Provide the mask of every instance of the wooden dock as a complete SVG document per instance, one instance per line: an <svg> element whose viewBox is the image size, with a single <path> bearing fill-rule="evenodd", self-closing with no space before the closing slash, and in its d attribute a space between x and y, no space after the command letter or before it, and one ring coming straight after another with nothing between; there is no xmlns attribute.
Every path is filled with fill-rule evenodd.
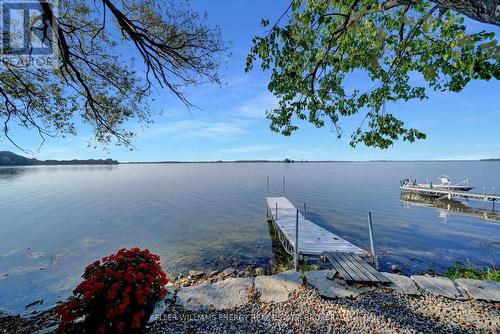
<svg viewBox="0 0 500 334"><path fill-rule="evenodd" d="M481 193L477 193L465 191L450 190L433 188L430 187L428 188L416 186L405 185L400 187L401 192L406 193L411 193L439 198L446 198L450 200L453 198L470 199L486 201L496 201L500 200L500 195L493 194L489 194L485 192Z"/></svg>
<svg viewBox="0 0 500 334"><path fill-rule="evenodd" d="M324 257L330 261L340 276L344 278L346 282L383 283L388 283L387 278L379 273L361 258L368 256L365 251L331 232L321 227L306 219L294 206L286 197L266 197L268 219L272 222L279 239L287 253L294 256L296 270L299 256L313 256ZM298 248L294 247L298 239Z"/></svg>
<svg viewBox="0 0 500 334"><path fill-rule="evenodd" d="M365 251L327 230L305 219L302 213L299 213L299 225L298 229L299 243L298 254L305 256L320 256L326 251L348 252L360 255L366 255ZM293 255L295 250L295 238L296 218L297 210L292 203L290 203L286 197L267 197L268 216L273 222L279 238L285 249L289 254Z"/></svg>

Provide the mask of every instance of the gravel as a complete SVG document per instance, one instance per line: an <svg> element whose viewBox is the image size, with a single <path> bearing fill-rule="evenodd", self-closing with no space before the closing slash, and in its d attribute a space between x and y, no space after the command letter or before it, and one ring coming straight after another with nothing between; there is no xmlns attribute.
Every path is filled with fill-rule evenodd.
<svg viewBox="0 0 500 334"><path fill-rule="evenodd" d="M41 329L51 327L58 324L58 320L56 316L52 313L52 310L44 312L25 318L21 317L18 315L14 316L10 315L4 315L0 314L0 333L3 334L31 334Z"/></svg>
<svg viewBox="0 0 500 334"><path fill-rule="evenodd" d="M346 298L331 300L321 298L316 290L311 288L305 288L293 292L288 302L270 304L261 303L255 300L248 304L228 311L220 311L188 312L177 306L170 306L160 319L151 325L147 333L151 334L166 333L370 333L500 333L500 304L477 301L463 301L453 300L423 292L421 297L405 296L386 289L379 289L365 293L354 299Z"/></svg>

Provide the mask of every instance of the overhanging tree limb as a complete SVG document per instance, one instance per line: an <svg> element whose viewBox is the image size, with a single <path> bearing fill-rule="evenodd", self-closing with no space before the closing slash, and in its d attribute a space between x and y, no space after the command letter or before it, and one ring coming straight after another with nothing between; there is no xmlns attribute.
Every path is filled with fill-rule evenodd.
<svg viewBox="0 0 500 334"><path fill-rule="evenodd" d="M288 136L298 128L297 121L307 119L317 127L323 127L326 119L332 122L339 137L345 132L339 121L359 113L364 114L360 126L351 130L351 146L361 142L366 145L387 148L397 139L412 141L425 138L425 134L413 128L407 128L402 120L388 112L391 103L399 100L426 99L428 89L459 92L472 79L500 79L500 51L493 33L483 32L467 34L463 17L432 1L392 0L379 2L358 0L338 1L305 1L295 0L291 9L291 18L286 24L274 25L263 37L257 36L247 58L246 71L252 70L255 60L260 59L262 69L272 71L268 88L279 100L279 106L267 112L273 130ZM372 88L347 88L345 82L353 71L360 71L366 74ZM421 76L426 85L417 85L409 78ZM263 20L266 29L269 21Z"/></svg>
<svg viewBox="0 0 500 334"><path fill-rule="evenodd" d="M40 33L43 42L50 44L57 53L59 66L49 69L23 68L10 63L0 70L0 118L4 123L3 132L6 139L16 144L8 130L15 124L25 127L38 129L40 134L61 135L76 133L73 116L80 115L83 122L89 123L94 131L95 141L106 144L112 141L130 146L134 132L125 126L128 120L149 123L151 94L155 87L169 91L187 106L192 105L183 92L183 87L207 83L221 84L218 67L225 61L227 48L221 37L219 28L209 26L204 16L186 6L179 6L171 0L61 0L57 18L48 2L38 0L42 14L37 20L41 25L32 22L31 29ZM144 73L139 72L132 59L134 53L140 55L139 59L144 65ZM127 49L132 51L123 56L122 52ZM123 35L116 37L116 30Z"/></svg>

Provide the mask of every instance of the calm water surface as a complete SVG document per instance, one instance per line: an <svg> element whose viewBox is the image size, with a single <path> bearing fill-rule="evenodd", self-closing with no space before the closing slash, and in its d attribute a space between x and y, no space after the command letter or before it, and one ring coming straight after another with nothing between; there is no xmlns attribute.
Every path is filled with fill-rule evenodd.
<svg viewBox="0 0 500 334"><path fill-rule="evenodd" d="M282 175L286 176L286 194L297 207L308 204L308 218L365 249L369 248L366 211L373 211L376 245L383 270L396 262L406 274L416 273L430 269L443 270L455 262L470 262L483 266L500 264L500 223L484 220L475 216L400 201L399 179L409 175L422 181L428 176L433 178L448 173L456 182L468 178L478 191L495 186L500 192L500 162L372 162L368 163L329 163L285 164L279 163L207 164L158 164L103 166L56 166L0 168L0 310L11 312L28 312L23 307L36 299L44 299L42 307L51 306L57 299L67 297L78 282L83 269L88 263L125 247L146 247L160 255L165 270L172 275L192 269L254 264L268 267L272 252L272 243L265 217L266 175L271 178L271 195L282 195ZM483 204L474 204L480 209Z"/></svg>

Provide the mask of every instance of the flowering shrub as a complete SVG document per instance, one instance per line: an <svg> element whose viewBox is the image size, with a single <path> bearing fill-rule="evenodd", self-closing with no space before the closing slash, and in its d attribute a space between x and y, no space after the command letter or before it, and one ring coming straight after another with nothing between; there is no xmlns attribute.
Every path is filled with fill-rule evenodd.
<svg viewBox="0 0 500 334"><path fill-rule="evenodd" d="M125 333L138 332L148 319L158 298L166 295L167 291L164 287L167 283L166 275L161 268L159 256L150 253L148 249L142 250L138 248L129 249L121 249L115 254L103 258L102 262L96 261L87 267L82 276L83 280L73 291L74 296L64 303L58 306L55 311L60 317L58 333L64 333L74 320L82 316L87 316L84 325L87 332L96 333Z"/></svg>

